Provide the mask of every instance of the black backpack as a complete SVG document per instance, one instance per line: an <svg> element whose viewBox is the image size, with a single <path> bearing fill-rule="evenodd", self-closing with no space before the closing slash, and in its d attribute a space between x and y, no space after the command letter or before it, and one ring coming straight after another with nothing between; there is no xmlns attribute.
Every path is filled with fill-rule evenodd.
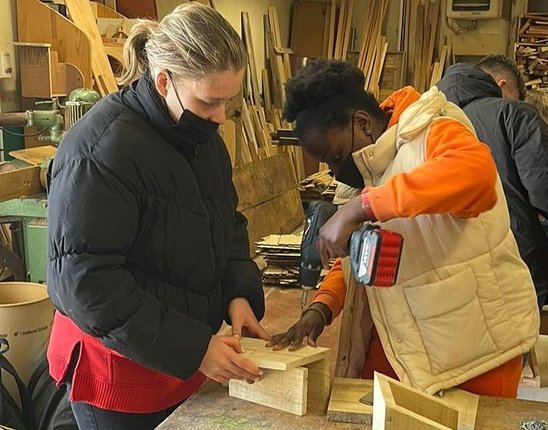
<svg viewBox="0 0 548 430"><path fill-rule="evenodd" d="M34 422L32 410L32 401L28 390L26 386L19 376L14 367L4 355L9 349L9 344L6 338L0 338L0 368L12 375L16 382L19 392L22 407L20 409L16 402L3 385L0 370L0 425L6 426L18 430L34 430Z"/></svg>
<svg viewBox="0 0 548 430"><path fill-rule="evenodd" d="M75 419L68 399L69 395L66 385L63 384L58 387L49 373L48 363L46 357L43 357L40 363L34 371L29 382L29 389L33 404L35 427L36 430L79 430Z"/></svg>

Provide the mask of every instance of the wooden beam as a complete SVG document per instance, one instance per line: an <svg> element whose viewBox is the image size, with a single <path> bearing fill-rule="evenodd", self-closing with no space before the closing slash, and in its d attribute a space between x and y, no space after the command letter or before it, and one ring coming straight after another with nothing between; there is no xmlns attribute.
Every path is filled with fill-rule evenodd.
<svg viewBox="0 0 548 430"><path fill-rule="evenodd" d="M334 52L335 30L337 6L337 0L331 0L330 8L329 13L329 33L327 47L327 52L326 57L332 60Z"/></svg>
<svg viewBox="0 0 548 430"><path fill-rule="evenodd" d="M0 173L0 202L13 199L40 193L44 191L40 181L40 166L34 166L32 167L24 168Z"/></svg>
<svg viewBox="0 0 548 430"><path fill-rule="evenodd" d="M345 61L347 57L348 48L349 46L350 32L352 25L352 20L354 8L354 0L350 0L350 2L348 6L347 15L345 22L344 37L342 46L341 57L342 60Z"/></svg>
<svg viewBox="0 0 548 430"><path fill-rule="evenodd" d="M33 148L18 150L10 151L9 154L12 158L18 159L27 163L34 166L40 166L45 160L53 158L55 156L57 148L50 145L46 145Z"/></svg>

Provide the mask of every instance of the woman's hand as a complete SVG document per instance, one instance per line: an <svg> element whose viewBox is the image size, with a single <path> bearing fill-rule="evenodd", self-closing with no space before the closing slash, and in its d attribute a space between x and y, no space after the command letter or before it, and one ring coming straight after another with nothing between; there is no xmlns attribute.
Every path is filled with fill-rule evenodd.
<svg viewBox="0 0 548 430"><path fill-rule="evenodd" d="M254 381L258 380L263 373L254 363L240 355L242 349L239 338L235 337L221 336L212 336L205 355L198 370L211 379L221 383L225 383L231 379Z"/></svg>
<svg viewBox="0 0 548 430"><path fill-rule="evenodd" d="M329 258L342 257L348 256L348 245L352 233L360 228L363 222L367 220L366 216L362 208L360 195L350 200L337 211L324 225L320 230L319 238L318 242L319 246L319 251L324 268L328 268Z"/></svg>
<svg viewBox="0 0 548 430"><path fill-rule="evenodd" d="M248 302L245 298L236 298L229 303L228 314L232 323L232 335L238 337L243 337L241 336L260 338L266 340L270 340L270 336L264 329L257 320Z"/></svg>

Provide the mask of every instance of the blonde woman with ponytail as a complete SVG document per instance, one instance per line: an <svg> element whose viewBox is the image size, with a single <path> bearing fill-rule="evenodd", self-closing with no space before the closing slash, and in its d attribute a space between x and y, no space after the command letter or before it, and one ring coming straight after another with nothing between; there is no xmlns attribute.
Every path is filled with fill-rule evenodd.
<svg viewBox="0 0 548 430"><path fill-rule="evenodd" d="M239 93L247 60L245 49L237 33L217 11L197 3L182 4L160 22L144 20L135 25L125 47L125 70L119 81L123 89L104 98L66 134L52 166L49 202L48 290L56 309L48 355L51 376L60 384L68 385L72 408L80 429L153 429L208 378L224 383L230 379L257 380L262 374L253 363L241 357L240 335L270 338L259 323L264 313L264 298L258 267L250 260L245 217L236 211L237 203L228 153L216 129L225 119L225 104ZM232 326L232 336L215 335L224 320Z"/></svg>

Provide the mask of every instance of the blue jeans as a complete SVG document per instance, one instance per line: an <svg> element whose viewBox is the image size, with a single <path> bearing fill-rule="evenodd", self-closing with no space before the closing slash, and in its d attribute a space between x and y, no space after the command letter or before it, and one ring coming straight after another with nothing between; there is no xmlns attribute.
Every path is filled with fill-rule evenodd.
<svg viewBox="0 0 548 430"><path fill-rule="evenodd" d="M166 410L154 413L146 414L125 413L107 410L102 409L83 402L71 402L71 406L79 428L81 430L153 430L173 412L178 406L178 404Z"/></svg>

